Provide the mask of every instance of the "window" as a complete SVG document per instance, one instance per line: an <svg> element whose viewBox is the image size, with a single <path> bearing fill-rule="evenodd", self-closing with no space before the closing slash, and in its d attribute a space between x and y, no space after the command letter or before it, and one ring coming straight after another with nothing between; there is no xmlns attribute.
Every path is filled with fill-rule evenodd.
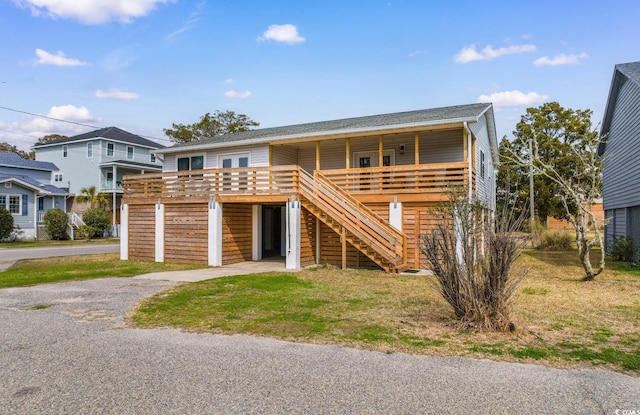
<svg viewBox="0 0 640 415"><path fill-rule="evenodd" d="M5 188L12 188L12 183L10 182L5 182Z"/></svg>
<svg viewBox="0 0 640 415"><path fill-rule="evenodd" d="M63 177L62 173L58 173L54 175L54 182L59 183L63 181Z"/></svg>
<svg viewBox="0 0 640 415"><path fill-rule="evenodd" d="M20 208L21 210L21 196L19 195L10 195L9 197L7 209L13 214L19 214L21 213Z"/></svg>
<svg viewBox="0 0 640 415"><path fill-rule="evenodd" d="M107 143L107 156L109 157L113 157L114 155L114 143Z"/></svg>
<svg viewBox="0 0 640 415"><path fill-rule="evenodd" d="M152 153L151 155L150 153L150 159L151 163L156 163L156 155Z"/></svg>
<svg viewBox="0 0 640 415"><path fill-rule="evenodd" d="M45 198L41 197L39 198L38 199L38 210L40 211L44 211L44 199Z"/></svg>
<svg viewBox="0 0 640 415"><path fill-rule="evenodd" d="M87 143L87 156L88 158L92 158L93 156L93 144L94 143L91 142Z"/></svg>
<svg viewBox="0 0 640 415"><path fill-rule="evenodd" d="M132 160L134 159L134 148L130 146L127 146L127 159Z"/></svg>
<svg viewBox="0 0 640 415"><path fill-rule="evenodd" d="M480 151L480 175L481 179L485 179L486 175L486 168L485 155L483 151Z"/></svg>
<svg viewBox="0 0 640 415"><path fill-rule="evenodd" d="M62 149L63 151L63 157L66 158L68 157L68 146L66 145L64 145Z"/></svg>
<svg viewBox="0 0 640 415"><path fill-rule="evenodd" d="M178 158L178 171L189 170L199 170L204 168L204 156L192 156L190 157Z"/></svg>

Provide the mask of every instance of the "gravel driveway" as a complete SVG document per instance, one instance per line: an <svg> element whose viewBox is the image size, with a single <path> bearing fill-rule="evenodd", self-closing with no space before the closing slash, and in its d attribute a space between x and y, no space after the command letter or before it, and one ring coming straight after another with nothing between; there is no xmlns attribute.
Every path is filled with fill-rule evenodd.
<svg viewBox="0 0 640 415"><path fill-rule="evenodd" d="M135 279L103 279L0 290L0 414L104 414L301 413L328 414L375 413L548 414L640 414L640 379L602 370L560 370L531 365L503 363L481 360L388 354L330 346L299 344L243 335L231 336L185 333L172 329L143 330L127 328L122 317L138 300L176 283L166 281Z"/></svg>

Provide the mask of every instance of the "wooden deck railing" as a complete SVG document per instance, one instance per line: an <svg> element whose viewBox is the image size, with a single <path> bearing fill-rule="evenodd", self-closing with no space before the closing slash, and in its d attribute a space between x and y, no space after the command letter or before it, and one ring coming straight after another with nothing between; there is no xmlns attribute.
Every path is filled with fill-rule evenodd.
<svg viewBox="0 0 640 415"><path fill-rule="evenodd" d="M297 194L298 188L295 172L300 168L296 165L288 166L258 167L196 170L125 176L124 181L124 199L135 197L148 197L179 198L187 196L234 196L240 194L248 196L255 195L286 195Z"/></svg>
<svg viewBox="0 0 640 415"><path fill-rule="evenodd" d="M390 194L394 195L411 194L432 195L437 197L443 194L443 189L450 185L457 186L467 186L469 182L468 164L464 162L458 163L438 163L418 165L403 165L368 168L330 170L325 170L321 172L326 178L350 194L356 196Z"/></svg>

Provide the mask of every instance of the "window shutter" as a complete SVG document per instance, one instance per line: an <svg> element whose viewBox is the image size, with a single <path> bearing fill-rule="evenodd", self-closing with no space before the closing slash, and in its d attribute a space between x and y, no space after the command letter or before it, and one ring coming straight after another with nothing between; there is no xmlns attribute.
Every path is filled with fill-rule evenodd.
<svg viewBox="0 0 640 415"><path fill-rule="evenodd" d="M23 195L22 196L22 216L27 216L28 214L28 196L29 195L25 194Z"/></svg>

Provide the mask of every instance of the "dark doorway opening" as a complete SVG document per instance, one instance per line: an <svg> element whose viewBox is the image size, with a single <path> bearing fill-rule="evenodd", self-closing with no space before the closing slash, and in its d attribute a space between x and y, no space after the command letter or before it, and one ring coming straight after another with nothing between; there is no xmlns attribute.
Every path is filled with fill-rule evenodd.
<svg viewBox="0 0 640 415"><path fill-rule="evenodd" d="M282 206L262 206L262 234L263 238L262 245L262 258L273 257L282 257Z"/></svg>

